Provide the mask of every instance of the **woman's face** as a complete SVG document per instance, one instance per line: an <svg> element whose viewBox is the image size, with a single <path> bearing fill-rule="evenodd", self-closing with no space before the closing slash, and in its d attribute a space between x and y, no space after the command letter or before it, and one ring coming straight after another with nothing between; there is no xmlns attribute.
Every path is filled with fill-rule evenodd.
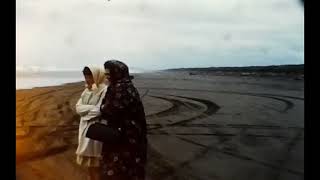
<svg viewBox="0 0 320 180"><path fill-rule="evenodd" d="M91 89L92 85L94 84L94 80L92 75L84 75L86 83L87 83L89 89Z"/></svg>
<svg viewBox="0 0 320 180"><path fill-rule="evenodd" d="M109 69L105 69L106 83L109 83L110 79L110 70Z"/></svg>

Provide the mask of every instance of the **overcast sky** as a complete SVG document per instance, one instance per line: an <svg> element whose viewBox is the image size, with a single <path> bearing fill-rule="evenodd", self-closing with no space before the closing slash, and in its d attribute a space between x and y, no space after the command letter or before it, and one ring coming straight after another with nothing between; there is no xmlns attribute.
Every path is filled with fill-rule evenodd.
<svg viewBox="0 0 320 180"><path fill-rule="evenodd" d="M109 1L105 0L17 0L16 61L18 70L24 67L39 67L53 69L78 69L88 64L102 65L106 59L118 59L127 63L130 67L145 69L160 69L186 67L235 66L285 64L304 64L304 10L298 0L113 0Z"/></svg>

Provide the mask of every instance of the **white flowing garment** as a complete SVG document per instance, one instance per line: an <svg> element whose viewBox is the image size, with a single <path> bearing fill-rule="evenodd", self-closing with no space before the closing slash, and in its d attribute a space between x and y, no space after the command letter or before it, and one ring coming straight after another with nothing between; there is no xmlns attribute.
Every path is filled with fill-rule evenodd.
<svg viewBox="0 0 320 180"><path fill-rule="evenodd" d="M80 121L79 128L78 143L78 147L75 153L80 156L94 157L101 158L102 146L102 142L93 140L86 137L86 131L90 125L96 122L96 120L91 120L91 119L100 115L100 106L105 95L107 90L107 86L102 83L96 88L90 91L87 87L81 95L81 96L76 105L76 112L81 116ZM100 78L104 72L102 72L96 69L90 68L93 74L95 82L102 81L103 83L103 78ZM96 74L100 72L100 77Z"/></svg>

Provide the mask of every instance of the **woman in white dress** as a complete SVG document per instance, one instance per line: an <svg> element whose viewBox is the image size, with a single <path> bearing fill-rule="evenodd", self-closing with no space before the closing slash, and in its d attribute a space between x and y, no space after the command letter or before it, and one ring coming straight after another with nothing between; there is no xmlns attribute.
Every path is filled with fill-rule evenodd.
<svg viewBox="0 0 320 180"><path fill-rule="evenodd" d="M79 165L88 168L89 180L100 180L99 170L101 158L102 144L101 142L90 139L86 137L86 132L89 126L97 121L97 120L92 119L100 115L100 106L103 99L105 95L107 90L105 72L103 68L85 67L83 71L83 75L85 76L86 87L76 105L76 112L81 116L79 127L78 143L78 147L76 151L77 158L76 160Z"/></svg>

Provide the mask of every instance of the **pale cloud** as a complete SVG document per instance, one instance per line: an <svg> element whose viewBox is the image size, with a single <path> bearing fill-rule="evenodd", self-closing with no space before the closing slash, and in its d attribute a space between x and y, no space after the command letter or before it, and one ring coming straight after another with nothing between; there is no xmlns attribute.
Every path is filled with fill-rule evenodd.
<svg viewBox="0 0 320 180"><path fill-rule="evenodd" d="M74 0L57 0L53 1L43 0L17 0L17 65L41 66L46 67L55 66L63 68L80 68L87 64L103 64L105 57L123 60L130 66L152 69L174 68L176 67L258 65L304 63L304 12L298 1L292 0L230 0L226 1L218 0L155 0L151 1L143 0L86 0L82 1Z"/></svg>

